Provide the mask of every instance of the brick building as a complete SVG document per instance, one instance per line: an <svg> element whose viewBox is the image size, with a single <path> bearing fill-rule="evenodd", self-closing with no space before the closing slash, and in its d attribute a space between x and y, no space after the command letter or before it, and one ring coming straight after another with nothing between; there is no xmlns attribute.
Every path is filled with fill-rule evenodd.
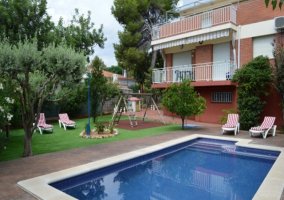
<svg viewBox="0 0 284 200"><path fill-rule="evenodd" d="M273 61L273 48L272 44L275 38L281 35L281 28L275 26L275 20L279 19L280 25L284 19L284 15L283 10L266 8L263 0L200 0L193 3L186 4L186 2L176 10L180 15L179 19L169 20L165 23L155 26L152 35L152 45L155 50L160 50L165 56L166 60L164 69L153 69L153 88L165 88L174 82L180 82L183 78L188 78L192 80L192 84L197 92L207 100L207 108L203 115L194 117L196 121L218 123L220 118L223 114L222 109L237 109L237 85L230 80L235 71L254 58L260 55L268 56ZM276 92L275 88L271 87L270 95L266 99L267 103L262 116L268 115L276 117L276 124L283 125L280 95ZM283 14L283 20L280 18Z"/></svg>

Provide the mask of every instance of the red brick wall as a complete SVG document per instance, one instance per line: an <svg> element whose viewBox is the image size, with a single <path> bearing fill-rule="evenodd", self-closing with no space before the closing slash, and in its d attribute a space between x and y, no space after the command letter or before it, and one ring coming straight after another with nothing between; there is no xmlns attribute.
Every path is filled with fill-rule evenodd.
<svg viewBox="0 0 284 200"><path fill-rule="evenodd" d="M240 54L241 58L240 56L240 67L245 64L252 60L253 58L253 39L251 38L245 38L247 39L242 39L240 42L241 51Z"/></svg>
<svg viewBox="0 0 284 200"><path fill-rule="evenodd" d="M266 105L262 114L260 121L260 124L263 120L264 116L275 116L276 118L276 123L278 126L283 125L282 107L281 104L282 100L280 95L275 88L276 87L271 86L268 91L269 93L269 95L263 98L266 102Z"/></svg>
<svg viewBox="0 0 284 200"><path fill-rule="evenodd" d="M195 56L195 60L196 64L199 64L213 62L213 45L211 44L209 45L198 46L196 47ZM204 77L204 69L203 67L201 68L196 68L194 72L195 74L195 79L198 80L203 79ZM212 69L207 69L209 74L208 73L208 77L210 77L209 73L210 74L212 73Z"/></svg>
<svg viewBox="0 0 284 200"><path fill-rule="evenodd" d="M202 115L196 116L195 121L214 123L220 123L220 120L224 113L222 110L227 109L233 109L231 108L237 109L236 94L236 88L234 87L227 86L221 87L223 86L219 87L202 87L196 88L196 90L200 95L206 99L206 107L207 107L205 111ZM233 102L231 103L217 103L211 102L211 96L212 92L233 92Z"/></svg>
<svg viewBox="0 0 284 200"><path fill-rule="evenodd" d="M173 54L166 54L166 67L172 67L173 61Z"/></svg>
<svg viewBox="0 0 284 200"><path fill-rule="evenodd" d="M166 65L167 69L168 67L172 67L173 63L173 54L166 54ZM171 82L173 78L173 74L171 73L166 73L167 75L166 80L170 82Z"/></svg>
<svg viewBox="0 0 284 200"><path fill-rule="evenodd" d="M231 108L237 109L237 107L236 88L231 86L220 86L218 87L196 87L195 89L200 95L206 99L206 108L205 112L201 115L193 117L189 117L188 119L197 121L201 122L214 123L220 123L220 120L224 113L222 110L227 109L233 109ZM229 92L233 92L233 102L231 103L215 103L211 102L211 96L212 92L222 92L220 91ZM177 117L179 117L174 114L168 111L164 108L163 111L165 115L170 116Z"/></svg>
<svg viewBox="0 0 284 200"><path fill-rule="evenodd" d="M264 2L264 0L248 0L250 1L245 1L240 3L238 8L237 11L237 24L240 25L248 24L253 23L259 22L272 19L275 17L284 15L283 8L281 10L277 7L274 11L270 5L267 9Z"/></svg>
<svg viewBox="0 0 284 200"><path fill-rule="evenodd" d="M195 62L198 63L202 63L213 62L213 45L211 44L207 45L199 46L196 47L195 56Z"/></svg>

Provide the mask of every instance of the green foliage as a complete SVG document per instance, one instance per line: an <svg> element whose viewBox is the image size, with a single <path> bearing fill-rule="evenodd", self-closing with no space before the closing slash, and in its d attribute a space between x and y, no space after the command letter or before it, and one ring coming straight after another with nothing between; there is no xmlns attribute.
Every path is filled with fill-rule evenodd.
<svg viewBox="0 0 284 200"><path fill-rule="evenodd" d="M107 80L103 75L103 70L105 70L106 66L102 60L97 56L96 56L92 62L91 69L92 72L91 87L92 100L94 123L99 113L102 115L103 107L106 101L107 101L113 98L118 95L120 91L117 84L109 82Z"/></svg>
<svg viewBox="0 0 284 200"><path fill-rule="evenodd" d="M78 116L78 114L81 110L83 104L86 104L87 100L87 88L85 84L81 83L77 84L74 84L69 88L64 89L66 90L60 90L60 96L58 97L59 99L57 102L60 108L60 113L68 113L69 116L72 117Z"/></svg>
<svg viewBox="0 0 284 200"><path fill-rule="evenodd" d="M91 95L93 119L95 123L97 117L100 113L99 108L101 104L102 100L102 95L104 92L105 86L107 82L107 80L103 75L103 71L106 67L106 66L102 60L97 56L96 56L92 62L91 67L90 65L91 71L91 84L90 82L91 88Z"/></svg>
<svg viewBox="0 0 284 200"><path fill-rule="evenodd" d="M233 108L229 109L223 109L222 112L224 113L222 117L220 118L220 122L221 124L225 124L227 121L228 114L237 113L237 112L238 111Z"/></svg>
<svg viewBox="0 0 284 200"><path fill-rule="evenodd" d="M113 121L109 124L108 129L111 134L115 133L114 132L114 128L115 126L113 122Z"/></svg>
<svg viewBox="0 0 284 200"><path fill-rule="evenodd" d="M100 122L96 122L96 130L98 133L99 134L103 134L105 129L105 127L104 123Z"/></svg>
<svg viewBox="0 0 284 200"><path fill-rule="evenodd" d="M101 116L103 113L103 107L106 102L119 95L120 91L118 85L114 83L110 82L106 82L105 84L101 86L102 92L100 94L101 98L100 96L101 102Z"/></svg>
<svg viewBox="0 0 284 200"><path fill-rule="evenodd" d="M237 70L233 78L233 82L238 82L238 108L240 115L240 123L242 129L248 129L252 126L258 123L259 119L265 103L261 98L264 95L268 95L267 88L272 81L272 70L270 66L269 60L267 57L259 56L254 59L247 64L242 67L241 69Z"/></svg>
<svg viewBox="0 0 284 200"><path fill-rule="evenodd" d="M55 25L51 22L50 17L46 12L47 6L47 0L23 0L19 1L11 0L0 0L0 39L7 37L12 44L17 44L19 41L23 41L27 39L31 40L36 37L38 38L38 46L40 49L51 42L49 35Z"/></svg>
<svg viewBox="0 0 284 200"><path fill-rule="evenodd" d="M182 127L184 130L184 121L185 117L189 116L198 115L202 113L205 110L206 106L206 100L195 92L193 87L191 86L189 81L184 81L180 84L176 83L172 84L169 88L166 89L163 95L162 102L163 105L171 112L176 114L181 117L182 121Z"/></svg>
<svg viewBox="0 0 284 200"><path fill-rule="evenodd" d="M123 73L123 68L122 68L119 66L113 66L105 68L105 70L113 73L122 75Z"/></svg>
<svg viewBox="0 0 284 200"><path fill-rule="evenodd" d="M17 45L12 45L7 41L2 41L0 44L0 74L2 74L12 81L14 88L17 92L17 97L20 103L21 111L25 133L25 141L24 156L29 156L32 154L31 147L31 139L37 123L33 124L36 121L35 116L39 116L42 106L44 100L48 98L52 99L54 97L54 93L60 89L66 87L70 84L80 81L84 70L85 62L85 57L81 54L76 53L74 50L63 46L57 46L51 45L39 51L37 47L38 45L36 41L30 42L26 40L23 42L18 42Z"/></svg>
<svg viewBox="0 0 284 200"><path fill-rule="evenodd" d="M75 13L71 22L68 26L64 26L62 17L56 26L51 20L51 18L47 13L47 0L23 0L19 1L9 0L0 0L0 39L7 38L11 44L16 44L20 41L37 39L38 48L41 49L47 46L53 42L56 46L65 44L69 47L73 48L77 52L82 52L85 56L89 56L94 53L94 46L97 45L102 48L104 47L104 43L106 40L103 33L103 28L102 24L98 29L94 29L94 23L91 22L91 11L88 12L87 16L80 14L78 9L75 9Z"/></svg>
<svg viewBox="0 0 284 200"><path fill-rule="evenodd" d="M18 102L20 102L20 106L25 133L24 156L28 156L32 154L31 147L31 140L33 132L36 127L33 123L38 120L33 117L40 112L43 103L45 99L56 101L58 96L66 91L64 88L69 87L76 83L81 79L86 59L84 55L88 56L94 52L94 45L104 46L105 39L102 30L102 25L99 29L95 29L90 17L91 13L89 11L87 17L81 15L77 9L69 26L63 26L63 19L61 19L56 27L46 12L47 0L24 0L20 1L8 0L0 0L0 74L5 76L11 80L17 91Z"/></svg>
<svg viewBox="0 0 284 200"><path fill-rule="evenodd" d="M150 61L152 54L148 52L151 47L152 34L151 36L153 25L154 25L163 21L165 12L172 9L176 4L178 0L115 0L112 9L112 13L120 24L124 27L124 30L118 33L120 44L114 44L115 51L115 55L117 59L120 66L129 71L133 74L135 79L140 84L142 92L145 81L148 77L149 69L151 65Z"/></svg>
<svg viewBox="0 0 284 200"><path fill-rule="evenodd" d="M77 52L82 52L86 56L92 55L94 53L94 49L95 45L97 45L102 48L104 47L104 43L106 40L103 33L103 28L102 24L98 30L94 28L94 23L91 22L91 14L90 10L85 18L84 14L80 15L79 10L75 8L75 14L71 20L71 24L66 27L63 26L63 19L61 18L57 25L54 29L53 39L59 44L64 43L73 48Z"/></svg>
<svg viewBox="0 0 284 200"><path fill-rule="evenodd" d="M5 126L9 125L13 117L13 113L12 112L15 102L14 95L15 95L13 91L12 92L9 86L9 81L4 79L5 78L0 78L0 132L2 132L5 128Z"/></svg>
<svg viewBox="0 0 284 200"><path fill-rule="evenodd" d="M276 86L279 91L280 92L282 96L283 102L284 104L284 49L283 44L275 44L274 51L273 53L275 58L275 65L276 71L275 69Z"/></svg>
<svg viewBox="0 0 284 200"><path fill-rule="evenodd" d="M265 0L266 7L268 7L270 3L272 5L273 11L277 6L278 5L280 9L281 9L284 2L284 0L278 0L280 1L276 0Z"/></svg>

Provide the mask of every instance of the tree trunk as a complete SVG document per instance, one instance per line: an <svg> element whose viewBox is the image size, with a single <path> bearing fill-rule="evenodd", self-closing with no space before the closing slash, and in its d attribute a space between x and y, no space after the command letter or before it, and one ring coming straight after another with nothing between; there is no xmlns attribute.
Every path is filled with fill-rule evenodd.
<svg viewBox="0 0 284 200"><path fill-rule="evenodd" d="M24 144L24 148L23 157L33 156L32 155L32 135L31 133L27 133L26 131L30 132L27 130L25 130Z"/></svg>
<svg viewBox="0 0 284 200"><path fill-rule="evenodd" d="M152 56L151 63L150 67L153 68L154 68L156 62L157 56L157 51L152 48Z"/></svg>
<svg viewBox="0 0 284 200"><path fill-rule="evenodd" d="M182 130L184 130L184 125L185 117L181 117L182 121Z"/></svg>
<svg viewBox="0 0 284 200"><path fill-rule="evenodd" d="M162 57L163 61L163 66L165 69L166 65L166 56L163 50L161 49L160 48L160 53Z"/></svg>
<svg viewBox="0 0 284 200"><path fill-rule="evenodd" d="M144 84L140 84L140 93L144 93Z"/></svg>
<svg viewBox="0 0 284 200"><path fill-rule="evenodd" d="M100 117L101 116L103 116L103 108L106 101L104 100L102 100L101 105Z"/></svg>

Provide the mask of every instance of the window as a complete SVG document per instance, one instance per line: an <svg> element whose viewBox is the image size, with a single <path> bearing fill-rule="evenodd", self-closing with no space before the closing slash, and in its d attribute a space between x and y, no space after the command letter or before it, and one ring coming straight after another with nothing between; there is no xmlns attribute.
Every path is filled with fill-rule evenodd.
<svg viewBox="0 0 284 200"><path fill-rule="evenodd" d="M273 48L272 44L274 39L274 35L267 35L269 36L265 36L257 37L253 38L253 56L254 58L261 55L266 56L271 59L272 57L273 59Z"/></svg>
<svg viewBox="0 0 284 200"><path fill-rule="evenodd" d="M211 97L211 101L215 103L230 103L232 102L232 98L233 96L232 92L213 92Z"/></svg>

